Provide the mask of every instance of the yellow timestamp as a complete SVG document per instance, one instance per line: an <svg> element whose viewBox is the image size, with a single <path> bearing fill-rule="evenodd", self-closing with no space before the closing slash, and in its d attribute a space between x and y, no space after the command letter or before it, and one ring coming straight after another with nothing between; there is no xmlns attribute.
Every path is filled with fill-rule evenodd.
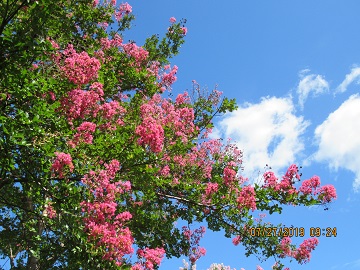
<svg viewBox="0 0 360 270"><path fill-rule="evenodd" d="M270 237L274 236L285 237L294 237L292 236L299 237L304 237L305 235L305 229L302 227L252 227L248 228L248 234L253 237Z"/></svg>
<svg viewBox="0 0 360 270"><path fill-rule="evenodd" d="M310 237L319 237L323 236L328 237L336 237L337 235L337 227L328 227L324 228L318 227L310 227Z"/></svg>

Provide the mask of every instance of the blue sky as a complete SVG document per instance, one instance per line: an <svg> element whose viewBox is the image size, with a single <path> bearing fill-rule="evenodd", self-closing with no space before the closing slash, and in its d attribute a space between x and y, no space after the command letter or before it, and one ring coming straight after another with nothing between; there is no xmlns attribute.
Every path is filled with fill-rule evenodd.
<svg viewBox="0 0 360 270"><path fill-rule="evenodd" d="M326 238L320 237L320 244L313 253L310 263L301 266L294 262L287 265L292 269L360 269L360 257L358 249L360 220L358 216L360 208L360 99L359 93L360 73L360 15L360 2L355 0L342 1L328 0L277 1L261 0L256 1L170 0L145 1L136 0L128 2L133 6L133 12L137 18L131 31L125 34L124 39L135 40L140 46L145 38L153 34L163 34L168 26L170 17L187 19L188 34L179 56L175 57L171 62L179 67L178 80L173 87L174 93L192 89L192 80L196 80L201 86L211 89L216 85L228 98L236 98L239 110L218 119L214 135L233 138L244 152L245 175L257 180L259 172L263 172L265 164L269 164L275 171L282 173L292 162L301 165L304 180L316 174L320 176L323 184L333 184L337 190L338 198L326 212L323 207L301 208L287 207L282 215L269 216L267 220L305 228L308 238L310 227L337 227L338 237ZM207 250L207 255L197 262L197 270L206 269L214 262L232 266L238 270L242 267L247 270L256 269L257 264L268 270L274 261L260 262L254 257L246 258L242 248L234 245L220 233L207 232L201 243ZM165 260L159 269L178 269L182 264L181 259ZM305 238L295 238L293 242L300 244Z"/></svg>

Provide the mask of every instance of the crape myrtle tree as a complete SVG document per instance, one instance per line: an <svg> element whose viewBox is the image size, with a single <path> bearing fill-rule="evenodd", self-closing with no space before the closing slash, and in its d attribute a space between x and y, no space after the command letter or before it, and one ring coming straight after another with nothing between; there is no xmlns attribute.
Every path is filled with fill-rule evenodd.
<svg viewBox="0 0 360 270"><path fill-rule="evenodd" d="M164 257L188 256L192 266L206 251L198 244L205 231L203 227L191 229L190 224L204 221L209 229L215 231L223 230L235 245L242 244L246 249L246 255L255 254L265 259L274 258L277 269L282 269L281 258L290 257L302 264L309 261L311 252L319 241L315 238L307 239L298 247L292 245L289 233L281 233L282 224L269 224L252 218L254 210L271 213L281 212L283 205L303 205L326 204L336 197L335 189L330 185L321 186L317 175L296 185L300 178L297 166L291 165L284 176L277 178L269 169L263 176L263 184L254 184L237 173L242 166L242 152L233 144L209 138L215 116L236 109L235 101L222 97L219 91L204 92L194 81L192 93L185 92L172 99L170 89L176 78L177 67L168 61L177 54L187 32L183 21L178 22L172 16L164 37L150 36L142 46L122 40L122 32L130 28L133 18L131 5L114 1L72 0L5 0L0 3L0 211L0 252L4 262L14 269L157 269ZM263 234L259 237L252 237L248 230L256 226ZM277 233L266 234L267 228L278 228ZM176 221L189 225L178 229Z"/></svg>

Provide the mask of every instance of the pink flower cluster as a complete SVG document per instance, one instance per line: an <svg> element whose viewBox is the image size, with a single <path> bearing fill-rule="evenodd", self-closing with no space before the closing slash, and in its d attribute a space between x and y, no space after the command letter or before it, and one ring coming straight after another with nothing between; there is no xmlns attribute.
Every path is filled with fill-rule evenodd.
<svg viewBox="0 0 360 270"><path fill-rule="evenodd" d="M103 50L107 50L111 48L112 47L119 47L123 45L122 42L123 41L121 37L117 34L115 34L114 38L110 40L106 37L107 38L101 38L100 41L101 45Z"/></svg>
<svg viewBox="0 0 360 270"><path fill-rule="evenodd" d="M51 204L51 202L48 202L45 206L43 213L43 215L49 217L51 219L55 218L57 214L56 211Z"/></svg>
<svg viewBox="0 0 360 270"><path fill-rule="evenodd" d="M269 171L263 174L264 182L264 186L265 188L269 187L272 188L276 188L278 183L277 182L278 179L273 172Z"/></svg>
<svg viewBox="0 0 360 270"><path fill-rule="evenodd" d="M74 148L81 142L83 142L87 144L92 144L93 137L92 134L94 133L96 128L96 124L89 122L84 122L78 127L77 128L77 132L74 136L73 141L72 139L69 143L70 146Z"/></svg>
<svg viewBox="0 0 360 270"><path fill-rule="evenodd" d="M227 162L229 171L225 169L225 176L230 177L226 180L231 180L235 183L242 185L247 179L237 175L233 167L240 166L242 161L241 156L241 152L234 146L228 145L224 146L220 140L206 140L194 147L186 155L176 155L171 157L165 154L162 158L163 161L168 163L171 160L175 166L174 172L177 170L182 171L186 167L191 167L196 168L196 170L199 174L191 176L194 183L204 185L204 183L202 179L206 178L208 180L212 180L212 169L215 162L222 163L227 156L231 161ZM213 194L215 186L211 181L205 181L210 183L204 186L205 192L202 197L202 204L210 204L212 199L210 195ZM178 182L183 176L180 172L176 177ZM214 159L210 157L216 157Z"/></svg>
<svg viewBox="0 0 360 270"><path fill-rule="evenodd" d="M188 29L185 27L181 27L182 34L185 35L187 34Z"/></svg>
<svg viewBox="0 0 360 270"><path fill-rule="evenodd" d="M241 209L245 208L250 209L253 211L256 210L256 204L255 191L253 187L251 186L246 186L242 188L237 199L238 207Z"/></svg>
<svg viewBox="0 0 360 270"><path fill-rule="evenodd" d="M202 247L199 247L199 243L205 232L205 227L201 226L200 228L196 229L193 231L184 226L182 229L183 233L185 237L189 242L190 244L190 249L186 252L185 250L184 254L189 254L189 258L192 264L194 264L198 259L206 254L206 249Z"/></svg>
<svg viewBox="0 0 360 270"><path fill-rule="evenodd" d="M157 61L151 61L148 65L147 70L149 74L150 75L154 76L158 79L160 78L159 73L161 68L161 64Z"/></svg>
<svg viewBox="0 0 360 270"><path fill-rule="evenodd" d="M126 111L124 107L122 107L118 101L113 100L109 102L102 104L101 103L104 99L103 84L96 82L90 86L89 90L74 89L67 94L67 97L61 98L61 106L60 110L66 115L70 125L73 125L73 120L78 119L83 119L90 116L95 117L99 114L104 118L102 119L111 120L117 117L116 124L120 125L124 124L120 117L123 116ZM106 125L100 125L99 128L104 129L114 129L114 126L112 126L110 121L106 121ZM75 146L78 139L74 138L75 142L71 145ZM91 143L90 137L88 135L88 143ZM78 127L83 130L83 127ZM81 135L75 135L79 137Z"/></svg>
<svg viewBox="0 0 360 270"><path fill-rule="evenodd" d="M196 247L192 248L192 253L189 258L192 263L194 263L200 258L206 255L206 249L202 247L197 247L195 248Z"/></svg>
<svg viewBox="0 0 360 270"><path fill-rule="evenodd" d="M115 101L111 101L107 103L105 103L101 106L99 108L102 113L103 118L109 120L110 120L116 115L121 114L121 115L125 113L127 111L121 106L120 106L119 102Z"/></svg>
<svg viewBox="0 0 360 270"><path fill-rule="evenodd" d="M177 98L176 96L175 104L178 106L182 104L189 104L190 102L190 96L189 98L188 92L185 91L183 94L178 94Z"/></svg>
<svg viewBox="0 0 360 270"><path fill-rule="evenodd" d="M83 184L87 185L92 192L94 197L93 201L88 200L81 202L82 210L85 214L84 220L85 224L85 228L89 236L89 240L96 241L97 245L105 248L106 252L102 258L106 260L115 260L118 266L122 264L122 259L124 255L134 253L132 248L133 240L130 230L126 227L126 223L132 216L129 212L125 211L117 214L117 205L116 201L120 195L128 192L132 189L130 183L121 181L113 182L117 172L120 168L120 164L117 160L113 160L108 164L104 164L105 169L98 172L90 171L82 180Z"/></svg>
<svg viewBox="0 0 360 270"><path fill-rule="evenodd" d="M148 144L153 152L159 152L163 149L164 133L164 127L168 127L178 137L180 137L183 142L187 142L187 137L193 133L194 129L194 113L192 108L175 106L166 99L162 99L160 95L156 94L147 102L141 105L140 109L141 111L142 122L136 129L135 133L141 137L137 140L139 144Z"/></svg>
<svg viewBox="0 0 360 270"><path fill-rule="evenodd" d="M55 152L56 157L50 169L59 175L59 178L63 178L65 171L64 173L65 166L68 168L70 172L73 172L74 166L72 162L72 159L70 154Z"/></svg>
<svg viewBox="0 0 360 270"><path fill-rule="evenodd" d="M136 129L135 133L141 137L137 140L140 145L149 145L152 151L155 153L161 152L163 147L164 133L163 127L159 124L156 121L156 120L151 117L146 117L142 122Z"/></svg>
<svg viewBox="0 0 360 270"><path fill-rule="evenodd" d="M296 259L301 264L309 262L311 257L311 251L313 251L318 244L319 242L317 238L312 238L304 240L302 244L300 244L299 248L293 250L291 246L291 239L288 237L284 237L278 247L278 250L281 252L280 257L284 258L285 257L292 257Z"/></svg>
<svg viewBox="0 0 360 270"><path fill-rule="evenodd" d="M314 176L309 179L302 182L302 184L300 188L300 191L305 194L310 194L315 193L316 189L320 186L320 178L318 176Z"/></svg>
<svg viewBox="0 0 360 270"><path fill-rule="evenodd" d="M336 189L331 185L327 185L320 187L320 179L318 176L314 176L307 180L303 181L298 191L293 185L294 183L294 179L300 180L300 175L298 174L298 170L297 166L293 164L288 168L287 172L280 183L276 180L278 180L273 172L268 171L263 174L264 180L263 188L272 188L276 191L286 192L290 194L302 192L305 195L317 195L320 200L324 203L328 203L337 198Z"/></svg>
<svg viewBox="0 0 360 270"><path fill-rule="evenodd" d="M311 255L311 251L313 251L318 244L319 242L317 238L312 238L304 240L302 244L300 244L299 248L298 248L293 256L299 263L306 263L310 261Z"/></svg>
<svg viewBox="0 0 360 270"><path fill-rule="evenodd" d="M212 177L211 173L212 171L212 164L215 162L212 160L210 160L206 154L207 153L206 149L201 147L201 144L200 147L193 147L189 153L185 154L185 156L179 155L177 155L173 156L172 160L176 166L177 169L181 171L183 170L185 166L189 166L195 168L199 171L200 175L204 178L211 179ZM193 175L193 180L196 184L198 180ZM183 177L180 173L179 178ZM184 141L183 137L181 141ZM215 186L211 187L214 188ZM200 182L197 183L200 184Z"/></svg>
<svg viewBox="0 0 360 270"><path fill-rule="evenodd" d="M165 176L165 177L170 175L170 169L168 165L165 165L159 172L159 173L161 176Z"/></svg>
<svg viewBox="0 0 360 270"><path fill-rule="evenodd" d="M331 185L326 185L324 186L319 188L316 192L316 194L320 194L318 196L322 201L324 203L328 203L332 201L332 200L337 198L336 189Z"/></svg>
<svg viewBox="0 0 360 270"><path fill-rule="evenodd" d="M293 164L289 166L286 173L283 177L281 181L275 188L275 190L285 192L290 194L297 193L297 191L296 189L293 185L295 180L294 179L300 180L300 176L298 173L298 167L294 164Z"/></svg>
<svg viewBox="0 0 360 270"><path fill-rule="evenodd" d="M121 4L118 11L115 12L115 17L117 21L120 21L123 16L126 15L127 15L132 12L132 6L130 5L126 2L122 4Z"/></svg>
<svg viewBox="0 0 360 270"><path fill-rule="evenodd" d="M288 237L284 237L281 241L279 246L278 248L281 252L280 257L284 258L284 257L288 256L292 256L292 252L290 244L291 244L291 239Z"/></svg>
<svg viewBox="0 0 360 270"><path fill-rule="evenodd" d="M218 185L219 187L218 183L208 183L206 184L205 195L208 197L212 194L218 191Z"/></svg>
<svg viewBox="0 0 360 270"><path fill-rule="evenodd" d="M93 83L88 91L77 89L72 90L68 93L66 97L61 100L61 108L67 116L69 122L71 123L73 119L83 118L89 115L93 115L95 117L100 108L98 103L103 100L103 96L104 94L103 89L103 85L100 83Z"/></svg>
<svg viewBox="0 0 360 270"><path fill-rule="evenodd" d="M230 167L228 166L224 168L223 174L223 178L225 185L229 186L234 182L236 174L236 173L237 172Z"/></svg>
<svg viewBox="0 0 360 270"><path fill-rule="evenodd" d="M242 151L235 145L237 144L230 143L230 139L229 138L228 143L225 147L224 151L222 155L223 157L228 156L226 157L231 157L233 164L229 166L241 166L242 162ZM224 159L220 159L221 163L223 160Z"/></svg>
<svg viewBox="0 0 360 270"><path fill-rule="evenodd" d="M240 244L242 238L240 237L242 236L236 236L236 237L232 239L233 244L236 246Z"/></svg>
<svg viewBox="0 0 360 270"><path fill-rule="evenodd" d="M74 50L73 45L69 44L66 50L64 50L65 60L60 69L64 72L65 77L70 81L77 85L86 84L92 80L98 78L98 72L101 66L99 61L95 58L90 56L85 52L78 53Z"/></svg>
<svg viewBox="0 0 360 270"><path fill-rule="evenodd" d="M131 269L132 270L153 270L155 266L159 266L165 254L165 250L162 248L154 248L156 249L145 248L144 250L140 249L138 249L137 253L138 257L141 261L136 263Z"/></svg>
<svg viewBox="0 0 360 270"><path fill-rule="evenodd" d="M178 68L175 64L172 69L171 69L169 73L165 73L165 71L163 75L162 74L160 85L167 88L170 88L173 83L177 80L176 74L178 70ZM165 70L169 70L170 69L170 65L166 65L164 68Z"/></svg>
<svg viewBox="0 0 360 270"><path fill-rule="evenodd" d="M220 101L220 98L223 92L219 91L215 89L214 89L210 95L209 94L209 99L214 106L217 106Z"/></svg>
<svg viewBox="0 0 360 270"><path fill-rule="evenodd" d="M125 53L134 59L135 61L133 65L139 69L144 66L144 62L147 60L149 53L148 51L143 48L138 46L134 43L130 43L126 44L122 44L123 49Z"/></svg>

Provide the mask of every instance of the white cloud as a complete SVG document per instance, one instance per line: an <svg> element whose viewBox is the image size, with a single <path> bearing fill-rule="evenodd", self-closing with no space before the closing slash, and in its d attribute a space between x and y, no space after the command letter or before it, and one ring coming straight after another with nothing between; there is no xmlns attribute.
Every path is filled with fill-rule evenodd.
<svg viewBox="0 0 360 270"><path fill-rule="evenodd" d="M262 171L266 164L269 164L276 173L280 169L284 170L295 161L295 156L303 150L304 146L300 137L304 132L309 123L301 117L294 116L294 104L290 98L284 98L268 97L262 99L260 103L255 104L247 103L240 105L236 111L227 114L223 120L216 126L215 132L221 131L226 137L230 137L237 142L238 146L244 153L244 170L243 174L248 177L253 177L254 172Z"/></svg>
<svg viewBox="0 0 360 270"><path fill-rule="evenodd" d="M315 137L319 146L318 150L314 156L314 160L322 162L329 162L329 167L336 170L339 168L345 168L355 173L355 178L353 185L355 192L360 190L360 139L360 99L359 95L352 95L349 99L344 102L337 110L330 114L324 122L315 129Z"/></svg>
<svg viewBox="0 0 360 270"><path fill-rule="evenodd" d="M310 93L312 92L313 96L318 95L329 90L329 86L328 82L324 79L324 77L320 75L312 74L304 75L310 71L311 70L305 69L307 70L302 70L299 74L299 75L301 79L297 87L297 93L299 97L299 104L302 109L303 107L305 102Z"/></svg>
<svg viewBox="0 0 360 270"><path fill-rule="evenodd" d="M348 86L354 81L357 80L357 82L355 83L359 84L360 82L360 67L355 67L353 68L352 68L350 73L346 75L344 81L337 87L337 91L335 92L339 92L342 93L346 91Z"/></svg>

